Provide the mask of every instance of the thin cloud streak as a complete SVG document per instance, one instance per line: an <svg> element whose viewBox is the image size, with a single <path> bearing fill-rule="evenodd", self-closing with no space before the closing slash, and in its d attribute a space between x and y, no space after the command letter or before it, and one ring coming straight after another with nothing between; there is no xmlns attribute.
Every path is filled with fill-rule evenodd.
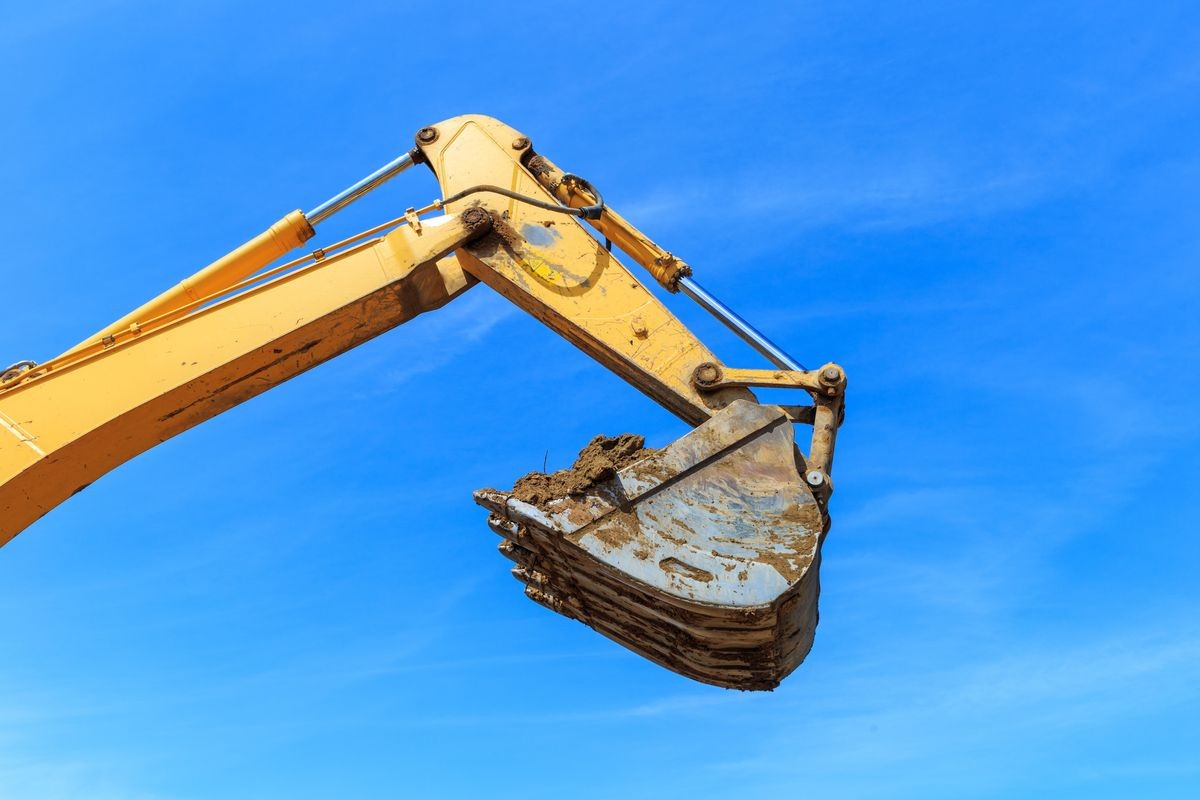
<svg viewBox="0 0 1200 800"><path fill-rule="evenodd" d="M1193 608L1171 613L1153 629L1133 628L1081 640L1045 642L1001 658L973 662L931 673L898 673L871 681L857 680L847 692L835 683L823 687L823 695L845 699L824 710L820 704L802 709L795 702L774 717L768 744L754 757L714 763L711 769L750 775L746 791L753 791L759 781L769 786L782 774L801 771L806 787L842 796L886 797L891 792L931 786L968 788L987 785L1002 794L1021 785L1020 761L1034 757L1033 751L1016 756L1016 763L982 765L975 754L1014 740L1027 739L1032 747L1056 747L1061 739L1133 718L1200 701L1200 633ZM801 757L795 753L792 743L800 739L809 743ZM1171 760L1171 770L1191 774L1188 765ZM940 765L934 772L913 769L913 765L932 763ZM1096 776L1080 776L1076 780L1086 782ZM857 771L858 780L845 780Z"/></svg>

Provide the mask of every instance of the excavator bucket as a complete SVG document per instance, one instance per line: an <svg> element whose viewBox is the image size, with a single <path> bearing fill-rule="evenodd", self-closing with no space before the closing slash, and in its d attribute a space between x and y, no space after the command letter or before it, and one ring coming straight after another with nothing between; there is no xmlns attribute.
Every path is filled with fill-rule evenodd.
<svg viewBox="0 0 1200 800"><path fill-rule="evenodd" d="M570 471L526 476L509 493L488 489L475 492L475 500L490 511L489 526L504 538L499 550L517 564L512 573L526 585L526 595L542 605L585 624L644 657L685 676L722 687L753 690L772 689L803 660L811 648L817 619L818 566L827 519L804 480L805 462L795 446L791 421L779 407L738 400L662 450L641 450L641 437L595 438Z"/></svg>

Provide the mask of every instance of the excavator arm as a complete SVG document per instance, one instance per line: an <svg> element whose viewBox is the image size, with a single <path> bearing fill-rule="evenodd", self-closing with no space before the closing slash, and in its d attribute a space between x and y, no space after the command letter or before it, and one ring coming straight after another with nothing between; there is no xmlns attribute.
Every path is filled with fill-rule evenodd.
<svg viewBox="0 0 1200 800"><path fill-rule="evenodd" d="M288 270L227 297L204 304L205 297L103 335L79 349L13 376L0 392L0 534L3 544L44 514L126 460L238 404L425 311L440 307L476 282L448 255L478 231L487 218L480 213L474 223L455 213L423 225L421 235L402 225L381 238Z"/></svg>
<svg viewBox="0 0 1200 800"><path fill-rule="evenodd" d="M597 189L536 153L528 137L487 116L462 116L418 130L413 150L308 214L294 211L256 238L46 363L17 362L0 379L0 545L123 461L298 374L455 297L479 281L490 286L696 429L661 451L601 452L609 462L560 476L567 489L550 497L485 489L476 493L531 599L586 624L662 665L702 681L739 688L771 688L805 657L815 630L818 552L827 527L834 439L841 420L845 375L835 363L807 372L696 284L686 263L663 250L605 205ZM269 265L312 239L317 224L394 175L420 162L430 167L441 185L442 197L420 210L278 266ZM774 369L735 369L722 364L610 251L615 244L666 289L697 299L774 363ZM810 405L760 406L750 387L797 388L809 396ZM793 445L792 422L814 426L807 458Z"/></svg>

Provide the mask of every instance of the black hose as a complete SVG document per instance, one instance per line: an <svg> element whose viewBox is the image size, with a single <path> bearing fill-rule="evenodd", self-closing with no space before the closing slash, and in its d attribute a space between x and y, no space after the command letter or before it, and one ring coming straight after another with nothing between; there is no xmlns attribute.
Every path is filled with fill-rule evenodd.
<svg viewBox="0 0 1200 800"><path fill-rule="evenodd" d="M563 181L570 181L582 188L595 198L595 202L590 205L575 208L559 204L550 203L500 187L492 185L479 185L467 188L441 200L444 206L475 193L488 192L499 194L535 207L554 212L567 214L586 219L599 219L604 207L602 195L591 183L575 175L563 174Z"/></svg>

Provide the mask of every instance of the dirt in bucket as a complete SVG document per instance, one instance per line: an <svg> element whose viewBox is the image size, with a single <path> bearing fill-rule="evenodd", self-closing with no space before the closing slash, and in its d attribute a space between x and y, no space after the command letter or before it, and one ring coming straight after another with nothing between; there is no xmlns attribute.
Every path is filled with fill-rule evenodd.
<svg viewBox="0 0 1200 800"><path fill-rule="evenodd" d="M613 437L597 436L582 449L572 468L551 473L532 472L517 480L511 493L514 498L543 508L552 500L568 496L583 495L598 484L613 478L618 470L652 455L657 450L644 448L644 436L626 433Z"/></svg>

